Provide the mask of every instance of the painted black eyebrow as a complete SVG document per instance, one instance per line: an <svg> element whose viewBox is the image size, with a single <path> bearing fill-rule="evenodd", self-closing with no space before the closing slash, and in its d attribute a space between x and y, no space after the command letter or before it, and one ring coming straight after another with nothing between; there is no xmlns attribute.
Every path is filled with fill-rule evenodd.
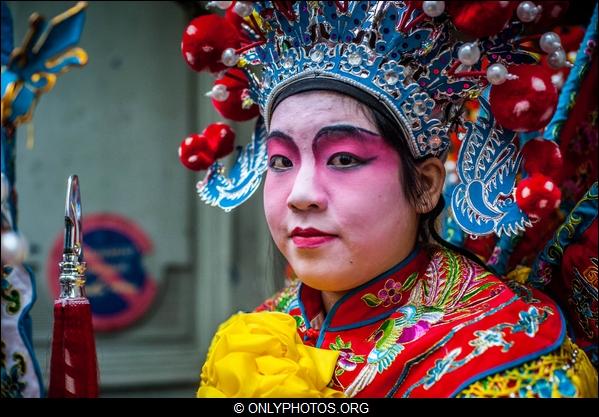
<svg viewBox="0 0 599 417"><path fill-rule="evenodd" d="M317 142L320 137L332 134L345 133L359 138L363 138L363 133L373 136L381 136L376 133L363 128L350 125L345 125L341 124L337 125L326 126L320 129L315 136L314 141Z"/></svg>
<svg viewBox="0 0 599 417"><path fill-rule="evenodd" d="M341 124L337 125L326 126L320 129L315 136L313 146L317 144L318 140L324 136L342 133L348 134L360 139L364 139L364 133L373 136L381 136L376 133L363 128L350 125L345 125ZM281 139L295 145L295 142L291 136L279 130L273 130L266 136L266 142L274 138Z"/></svg>
<svg viewBox="0 0 599 417"><path fill-rule="evenodd" d="M293 139L288 135L280 131L276 130L274 130L269 133L266 138L266 142L274 138L278 138L288 142L295 143Z"/></svg>

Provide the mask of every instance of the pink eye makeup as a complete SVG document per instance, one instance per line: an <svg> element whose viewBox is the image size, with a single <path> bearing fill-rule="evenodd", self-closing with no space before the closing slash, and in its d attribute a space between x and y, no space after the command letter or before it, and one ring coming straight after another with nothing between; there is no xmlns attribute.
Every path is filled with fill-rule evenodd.
<svg viewBox="0 0 599 417"><path fill-rule="evenodd" d="M270 168L275 171L284 171L288 169L293 167L293 162L288 158L284 156L280 155L274 155L269 158L269 164L268 162L269 168Z"/></svg>
<svg viewBox="0 0 599 417"><path fill-rule="evenodd" d="M314 153L318 159L326 159L326 165L334 169L343 170L357 168L367 164L376 159L380 150L378 145L385 142L380 136L367 130L348 125L337 125L322 128L316 136L313 145Z"/></svg>
<svg viewBox="0 0 599 417"><path fill-rule="evenodd" d="M377 158L376 156L367 158L362 158L347 152L339 152L334 154L328 159L327 164L331 168L339 170L343 170L355 168L365 165Z"/></svg>
<svg viewBox="0 0 599 417"><path fill-rule="evenodd" d="M377 134L362 128L349 125L332 125L320 129L312 141L311 147L314 158L317 163L321 162L328 167L335 170L346 170L361 167L376 159L384 140ZM270 171L282 172L293 168L300 160L300 150L292 137L280 131L272 131L267 139L268 163Z"/></svg>
<svg viewBox="0 0 599 417"><path fill-rule="evenodd" d="M299 160L299 151L297 146L291 137L281 132L273 131L267 138L266 147L267 145L268 163L269 169L276 172L279 171L284 171L293 167L295 161Z"/></svg>

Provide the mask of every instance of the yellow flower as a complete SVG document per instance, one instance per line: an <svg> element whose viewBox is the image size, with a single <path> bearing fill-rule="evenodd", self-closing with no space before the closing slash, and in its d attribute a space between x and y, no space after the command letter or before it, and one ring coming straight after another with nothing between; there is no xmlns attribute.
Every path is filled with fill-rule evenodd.
<svg viewBox="0 0 599 417"><path fill-rule="evenodd" d="M276 312L259 312L255 313L237 313L219 327L208 351L206 362L202 368L201 383L196 397L342 397L343 393L327 386L333 375L339 352L305 346L297 333L295 320L288 314Z"/></svg>

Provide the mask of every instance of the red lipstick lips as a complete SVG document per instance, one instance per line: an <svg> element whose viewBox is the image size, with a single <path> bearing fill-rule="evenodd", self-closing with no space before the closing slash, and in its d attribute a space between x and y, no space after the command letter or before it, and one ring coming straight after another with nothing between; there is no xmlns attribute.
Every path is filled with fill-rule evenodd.
<svg viewBox="0 0 599 417"><path fill-rule="evenodd" d="M333 234L327 233L314 228L308 228L304 229L299 227L295 227L291 233L290 236L296 246L301 249L314 248L318 247L336 238L337 236Z"/></svg>

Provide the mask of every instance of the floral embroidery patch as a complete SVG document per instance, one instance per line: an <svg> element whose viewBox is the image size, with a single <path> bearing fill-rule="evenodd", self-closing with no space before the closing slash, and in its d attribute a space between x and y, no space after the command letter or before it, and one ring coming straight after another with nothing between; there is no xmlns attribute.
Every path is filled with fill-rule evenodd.
<svg viewBox="0 0 599 417"><path fill-rule="evenodd" d="M382 289L379 290L376 295L369 292L360 298L370 307L377 307L381 305L387 307L398 304L402 298L402 292L409 290L413 287L418 277L418 273L412 273L403 284L391 278L386 281Z"/></svg>
<svg viewBox="0 0 599 417"><path fill-rule="evenodd" d="M342 375L346 371L354 371L359 363L365 363L364 355L357 355L354 353L350 342L344 343L340 336L337 336L335 342L329 345L329 349L341 352L337 363L337 367L335 371L335 375L338 376Z"/></svg>

